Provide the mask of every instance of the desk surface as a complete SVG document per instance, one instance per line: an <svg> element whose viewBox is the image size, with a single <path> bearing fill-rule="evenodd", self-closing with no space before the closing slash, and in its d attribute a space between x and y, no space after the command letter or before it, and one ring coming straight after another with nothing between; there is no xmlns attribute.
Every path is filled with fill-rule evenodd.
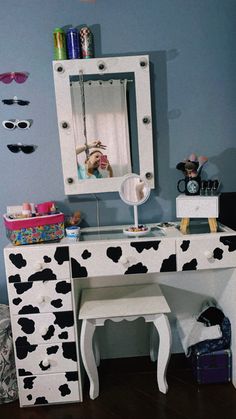
<svg viewBox="0 0 236 419"><path fill-rule="evenodd" d="M236 235L236 232L223 224L218 223L218 231L214 233L210 233L209 226L206 220L205 221L199 220L201 221L192 220L188 233L184 234L179 230L179 223L175 222L169 223L169 227L165 227L165 223L147 224L151 229L151 231L145 235L139 237L135 236L131 237L124 234L122 229L128 227L127 225L117 226L111 226L93 227L81 228L81 233L79 239L74 239L65 237L58 241L45 242L39 243L16 246L11 243L5 246L5 249L14 249L20 251L23 249L28 249L43 248L46 246L52 247L57 246L73 246L79 243L82 244L88 242L96 244L96 243L117 241L121 243L137 241L150 241L158 239L171 239L183 238L183 239L202 236L202 238L210 238L227 235Z"/></svg>

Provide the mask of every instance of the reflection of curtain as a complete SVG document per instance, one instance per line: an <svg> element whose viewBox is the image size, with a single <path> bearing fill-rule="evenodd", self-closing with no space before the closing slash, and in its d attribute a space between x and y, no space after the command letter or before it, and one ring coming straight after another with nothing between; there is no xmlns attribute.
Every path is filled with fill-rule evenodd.
<svg viewBox="0 0 236 419"><path fill-rule="evenodd" d="M136 185L138 184L139 180L139 178L129 178L131 179L126 179L123 184L123 193L126 200L134 203L138 202L138 200L136 192Z"/></svg>
<svg viewBox="0 0 236 419"><path fill-rule="evenodd" d="M140 179L142 178L136 177L137 178L131 177L133 178L128 178L123 182L122 189L123 195L126 200L134 204L140 202L146 195L147 191L144 182Z"/></svg>
<svg viewBox="0 0 236 419"><path fill-rule="evenodd" d="M102 152L108 156L108 159L113 169L114 176L122 176L127 173L131 172L131 162L128 123L126 93L127 81L113 80L107 81L88 81L84 82L86 121L87 138L88 144L95 139L100 140L108 147ZM74 121L74 125L76 140L76 146L81 145L85 143L84 135L83 122L81 99L81 90L79 82L72 82L71 89L72 104ZM85 152L78 157L80 163L83 163L85 159Z"/></svg>

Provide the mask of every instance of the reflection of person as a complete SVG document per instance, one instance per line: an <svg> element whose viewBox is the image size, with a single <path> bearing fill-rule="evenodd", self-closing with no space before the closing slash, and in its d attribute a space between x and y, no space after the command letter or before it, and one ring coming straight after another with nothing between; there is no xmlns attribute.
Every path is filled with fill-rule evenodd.
<svg viewBox="0 0 236 419"><path fill-rule="evenodd" d="M100 140L94 140L92 143L78 147L76 149L76 154L79 154L83 152L94 148L94 150L89 153L86 158L84 164L78 164L78 175L80 179L89 179L102 178L104 177L102 173L99 169L101 166L100 162L103 155L102 151L99 149L106 149L106 146L102 144ZM102 169L108 173L108 177L113 177L113 172L108 160L106 160L105 165L103 161Z"/></svg>

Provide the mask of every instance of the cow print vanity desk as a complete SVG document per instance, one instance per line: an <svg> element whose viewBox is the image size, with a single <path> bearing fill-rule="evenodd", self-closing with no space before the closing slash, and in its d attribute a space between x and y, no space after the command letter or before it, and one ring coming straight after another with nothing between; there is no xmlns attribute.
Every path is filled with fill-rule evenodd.
<svg viewBox="0 0 236 419"><path fill-rule="evenodd" d="M162 230L154 225L149 235L141 237L125 237L120 227L105 227L98 230L91 228L83 229L80 241L62 239L60 243L19 246L8 245L4 250L6 272L19 392L20 405L23 406L82 401L81 368L79 354L80 323L77 319L80 293L83 288L118 285L150 284L150 274L157 274L157 281L164 275L171 273L173 278L183 276L185 271L193 271L197 282L199 273L207 277L208 273L216 273L218 284L227 271L228 282L219 291L219 302L231 321L232 329L233 384L236 385L236 340L235 336L236 324L236 232L223 226L218 233L188 234L184 235L173 225Z"/></svg>

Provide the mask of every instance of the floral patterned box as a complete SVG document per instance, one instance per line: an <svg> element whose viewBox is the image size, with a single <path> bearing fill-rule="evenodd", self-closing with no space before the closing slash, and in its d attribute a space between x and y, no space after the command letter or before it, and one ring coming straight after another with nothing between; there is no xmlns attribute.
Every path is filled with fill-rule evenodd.
<svg viewBox="0 0 236 419"><path fill-rule="evenodd" d="M29 244L52 241L58 240L64 237L64 213L58 213L49 215L32 217L27 218L15 219L10 218L6 213L4 216L4 222L6 230L6 234L9 240L15 245L20 245Z"/></svg>

